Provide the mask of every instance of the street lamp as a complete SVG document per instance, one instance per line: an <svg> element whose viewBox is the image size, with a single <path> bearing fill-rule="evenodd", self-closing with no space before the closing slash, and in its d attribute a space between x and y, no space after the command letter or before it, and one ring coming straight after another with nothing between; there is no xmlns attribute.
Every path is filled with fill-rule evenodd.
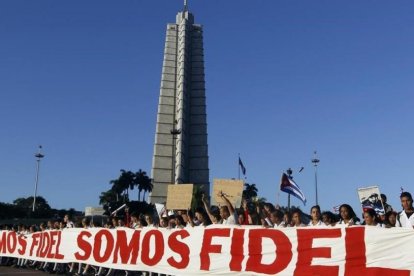
<svg viewBox="0 0 414 276"><path fill-rule="evenodd" d="M315 197L316 205L318 205L318 194L317 177L317 168L318 164L320 161L321 160L317 159L317 151L314 151L314 158L310 161L313 163L315 170Z"/></svg>
<svg viewBox="0 0 414 276"><path fill-rule="evenodd" d="M34 193L33 206L32 210L34 213L35 209L36 199L37 195L37 191L39 176L39 171L40 163L41 159L46 155L44 155L41 153L42 147L43 146L39 145L38 152L35 156L37 158L36 163L37 161L36 172L35 188Z"/></svg>

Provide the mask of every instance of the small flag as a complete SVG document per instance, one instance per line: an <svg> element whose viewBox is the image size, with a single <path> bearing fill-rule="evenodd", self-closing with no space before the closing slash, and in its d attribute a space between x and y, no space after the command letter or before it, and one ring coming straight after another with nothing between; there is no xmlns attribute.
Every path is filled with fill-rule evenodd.
<svg viewBox="0 0 414 276"><path fill-rule="evenodd" d="M246 169L241 160L239 156L239 165L244 176L245 174L246 176Z"/></svg>
<svg viewBox="0 0 414 276"><path fill-rule="evenodd" d="M291 179L290 179L286 173L283 173L282 175L280 187L281 191L283 191L296 197L302 201L305 206L306 204L306 199L302 191L298 185Z"/></svg>
<svg viewBox="0 0 414 276"><path fill-rule="evenodd" d="M336 205L338 206L334 206L333 209L332 207L333 213L338 214L339 214L339 210L341 205Z"/></svg>

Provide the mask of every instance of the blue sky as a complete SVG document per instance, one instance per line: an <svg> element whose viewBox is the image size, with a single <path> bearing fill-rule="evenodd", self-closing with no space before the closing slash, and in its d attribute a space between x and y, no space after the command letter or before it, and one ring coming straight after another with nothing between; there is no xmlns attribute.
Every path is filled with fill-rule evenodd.
<svg viewBox="0 0 414 276"><path fill-rule="evenodd" d="M308 198L307 210L315 203L313 167L310 162L316 149L321 161L318 169L319 201L322 209L327 210L340 203L349 203L358 210L357 188L378 185L394 207L400 210L399 197L400 187L412 192L414 159L413 105L414 101L414 3L410 1L299 1L194 0L188 2L197 22L204 26L204 36L210 167L210 179L238 177L237 157L239 152L247 170L247 181L258 186L260 195L275 203L286 204L287 194L277 193L281 172L292 166L295 179ZM55 208L97 206L99 193L110 188L109 181L117 177L120 169L151 171L155 127L166 24L174 21L183 1L176 0L138 1L26 1L0 1L0 115L1 121L0 202L11 202L18 197L33 195L36 168L34 155L40 143L46 156L41 163L38 192ZM300 201L293 199L292 205L301 205ZM306 167L302 173L296 173L301 166Z"/></svg>

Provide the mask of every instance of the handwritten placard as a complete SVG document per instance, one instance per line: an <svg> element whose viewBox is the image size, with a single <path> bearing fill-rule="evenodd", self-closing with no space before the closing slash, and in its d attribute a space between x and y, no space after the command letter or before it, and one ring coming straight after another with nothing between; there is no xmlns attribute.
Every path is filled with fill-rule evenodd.
<svg viewBox="0 0 414 276"><path fill-rule="evenodd" d="M193 184L170 184L172 185L168 185L167 197L167 201L166 206L168 210L186 210L190 208L191 206L192 197L193 193Z"/></svg>
<svg viewBox="0 0 414 276"><path fill-rule="evenodd" d="M244 184L243 180L225 179L214 179L213 188L212 201L212 205L222 206L226 204L220 195L221 191L229 200L234 208L239 208L241 204L242 195Z"/></svg>

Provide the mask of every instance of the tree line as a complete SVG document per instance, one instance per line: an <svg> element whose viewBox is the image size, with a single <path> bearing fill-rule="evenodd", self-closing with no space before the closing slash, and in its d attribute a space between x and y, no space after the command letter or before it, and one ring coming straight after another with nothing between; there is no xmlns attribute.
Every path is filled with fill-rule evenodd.
<svg viewBox="0 0 414 276"><path fill-rule="evenodd" d="M35 212L32 211L33 205L33 196L29 196L31 197L23 198L23 197L15 199L12 204L8 203L0 202L0 219L13 219L15 218L19 219L26 218L49 218L56 217L63 218L64 214L68 214L72 216L76 214L76 211L73 207L68 210L64 209L55 209L51 208L46 199L41 196L36 196L36 201Z"/></svg>

